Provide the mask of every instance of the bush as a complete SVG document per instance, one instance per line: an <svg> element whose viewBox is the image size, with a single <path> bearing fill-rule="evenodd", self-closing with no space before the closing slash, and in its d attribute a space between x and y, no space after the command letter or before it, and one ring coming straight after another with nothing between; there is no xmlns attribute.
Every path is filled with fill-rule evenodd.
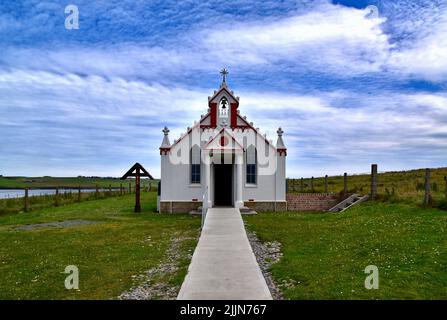
<svg viewBox="0 0 447 320"><path fill-rule="evenodd" d="M447 199L443 199L445 200L441 200L438 204L437 207L442 210L446 210L447 212Z"/></svg>
<svg viewBox="0 0 447 320"><path fill-rule="evenodd" d="M387 188L385 188L385 192L384 199L386 201L392 202L390 203L397 202L399 200L397 195L395 191L395 190L394 186L391 190L391 191Z"/></svg>
<svg viewBox="0 0 447 320"><path fill-rule="evenodd" d="M424 191L425 189L425 184L421 182L417 182L416 187L416 191Z"/></svg>
<svg viewBox="0 0 447 320"><path fill-rule="evenodd" d="M432 185L432 191L437 192L438 192L438 186L436 182L435 181Z"/></svg>

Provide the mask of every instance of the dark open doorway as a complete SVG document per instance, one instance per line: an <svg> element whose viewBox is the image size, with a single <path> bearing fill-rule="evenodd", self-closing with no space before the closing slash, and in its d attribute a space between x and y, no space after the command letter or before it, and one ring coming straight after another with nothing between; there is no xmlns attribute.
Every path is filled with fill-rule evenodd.
<svg viewBox="0 0 447 320"><path fill-rule="evenodd" d="M233 186L232 180L233 180L232 164L214 164L214 206L233 206L232 197L233 192L232 188Z"/></svg>

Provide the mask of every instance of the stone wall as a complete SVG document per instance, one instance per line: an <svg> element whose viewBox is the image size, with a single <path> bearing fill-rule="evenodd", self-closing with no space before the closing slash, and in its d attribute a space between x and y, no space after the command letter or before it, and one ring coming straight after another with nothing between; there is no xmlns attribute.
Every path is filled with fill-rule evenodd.
<svg viewBox="0 0 447 320"><path fill-rule="evenodd" d="M294 194L287 194L286 198L288 211L326 211L340 202L339 195L331 193L298 193Z"/></svg>
<svg viewBox="0 0 447 320"><path fill-rule="evenodd" d="M202 202L200 201L161 201L160 204L160 209L161 213L187 213L193 210L197 210L202 204Z"/></svg>
<svg viewBox="0 0 447 320"><path fill-rule="evenodd" d="M276 201L276 211L325 211L339 203L339 195L330 193L327 194L323 193L298 193L294 194L287 194L286 199L288 201ZM193 210L197 210L202 205L202 201L161 201L160 204L161 213L187 213ZM275 201L245 201L243 205L261 213L266 211L275 212Z"/></svg>
<svg viewBox="0 0 447 320"><path fill-rule="evenodd" d="M264 211L274 212L275 210L275 202L273 201L245 201L243 205L258 212L266 212ZM276 201L276 211L287 211L287 202L285 201Z"/></svg>

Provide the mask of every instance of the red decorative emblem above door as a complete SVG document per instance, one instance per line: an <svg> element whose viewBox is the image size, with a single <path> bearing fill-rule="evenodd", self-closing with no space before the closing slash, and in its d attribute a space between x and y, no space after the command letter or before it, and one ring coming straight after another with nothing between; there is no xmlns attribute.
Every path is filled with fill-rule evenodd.
<svg viewBox="0 0 447 320"><path fill-rule="evenodd" d="M221 136L220 141L220 145L222 146L226 146L228 144L229 140L227 137L223 136Z"/></svg>

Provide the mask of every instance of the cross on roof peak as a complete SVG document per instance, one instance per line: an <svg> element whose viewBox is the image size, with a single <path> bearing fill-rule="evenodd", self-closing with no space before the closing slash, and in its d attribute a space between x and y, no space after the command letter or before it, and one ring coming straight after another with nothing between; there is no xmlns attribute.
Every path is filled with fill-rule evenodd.
<svg viewBox="0 0 447 320"><path fill-rule="evenodd" d="M226 77L229 73L227 69L225 68L223 68L220 72L220 73L222 76L222 83L226 83Z"/></svg>

